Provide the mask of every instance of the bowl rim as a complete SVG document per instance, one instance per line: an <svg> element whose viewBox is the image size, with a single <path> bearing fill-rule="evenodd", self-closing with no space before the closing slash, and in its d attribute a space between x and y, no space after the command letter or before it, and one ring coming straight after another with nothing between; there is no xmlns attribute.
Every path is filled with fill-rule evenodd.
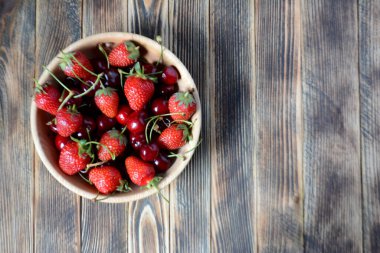
<svg viewBox="0 0 380 253"><path fill-rule="evenodd" d="M71 177L67 175L63 176L55 170L59 169L49 161L43 149L41 141L38 135L37 124L37 108L33 98L32 100L30 120L32 136L35 148L41 160L52 176L67 189L79 195L84 198L91 199L95 198L96 194L87 191L69 182L65 177ZM142 35L124 32L108 32L96 34L83 38L72 43L61 51L66 52L73 51L83 47L87 43L96 41L99 42L110 42L109 38L127 40L134 40L137 42L143 42L150 45L156 50L161 50L161 45L155 41ZM198 91L194 81L188 70L178 57L163 45L164 51L163 53L165 58L175 62L174 64L181 74L181 79L183 78L187 80L194 90L193 94L197 104L197 110L193 117L196 116L198 123L193 126L192 131L193 140L189 143L197 144L199 139L202 122L202 110ZM123 193L112 195L99 202L112 203L122 203L140 200L157 193L156 189L145 189L145 190L134 193L133 192ZM191 159L196 149L193 149L186 154L187 159L180 162L177 166L177 168L163 178L158 185L159 189L163 189L175 180L182 172ZM52 59L46 67L51 71L57 68L59 63L58 57L61 57L61 52ZM49 78L49 74L45 69L41 74L38 80L41 83ZM173 166L177 163L178 157L172 165Z"/></svg>

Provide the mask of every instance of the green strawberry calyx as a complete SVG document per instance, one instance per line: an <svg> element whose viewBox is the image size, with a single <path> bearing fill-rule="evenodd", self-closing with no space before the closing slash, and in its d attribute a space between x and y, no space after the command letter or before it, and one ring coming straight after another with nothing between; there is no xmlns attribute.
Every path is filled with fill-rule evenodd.
<svg viewBox="0 0 380 253"><path fill-rule="evenodd" d="M118 140L120 145L126 146L127 144L127 139L119 130L113 129L111 130L109 130L108 133L111 137Z"/></svg>
<svg viewBox="0 0 380 253"><path fill-rule="evenodd" d="M149 80L156 83L158 80L156 76L154 75L162 73L162 72L149 73L149 74L144 73L144 68L141 68L141 66L139 62L137 62L130 71L129 73L127 72L125 72L120 69L118 70L120 74L124 74L128 77L132 76L136 76L137 77L145 80Z"/></svg>
<svg viewBox="0 0 380 253"><path fill-rule="evenodd" d="M117 188L116 191L121 192L127 192L132 191L132 188L129 187L128 182L127 180L120 180L120 182L119 180L120 184Z"/></svg>
<svg viewBox="0 0 380 253"><path fill-rule="evenodd" d="M64 71L68 66L71 67L75 64L77 64L90 74L94 76L98 76L98 75L87 68L75 57L76 52L72 52L66 53L62 51L61 50L61 55L63 56L58 57L61 61L59 64L60 68ZM75 75L75 72L74 73Z"/></svg>
<svg viewBox="0 0 380 253"><path fill-rule="evenodd" d="M175 101L179 103L177 104L180 106L184 105L185 107L189 107L191 105L196 103L194 98L188 91L186 92L178 92L173 95L175 97Z"/></svg>
<svg viewBox="0 0 380 253"><path fill-rule="evenodd" d="M183 134L183 139L184 141L188 142L192 140L192 136L190 128L184 124L178 124L177 127L178 130L182 130Z"/></svg>
<svg viewBox="0 0 380 253"><path fill-rule="evenodd" d="M109 87L105 87L103 88L102 88L96 91L95 96L99 96L103 95L108 96L112 96L116 91L116 89Z"/></svg>
<svg viewBox="0 0 380 253"><path fill-rule="evenodd" d="M136 46L133 42L129 41L125 41L124 44L127 51L129 53L128 58L136 61L140 56L139 47L140 46Z"/></svg>

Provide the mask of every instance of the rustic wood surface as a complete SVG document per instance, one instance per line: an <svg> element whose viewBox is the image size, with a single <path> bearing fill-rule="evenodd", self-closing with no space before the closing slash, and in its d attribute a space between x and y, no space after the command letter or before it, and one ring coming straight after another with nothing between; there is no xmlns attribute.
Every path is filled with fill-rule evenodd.
<svg viewBox="0 0 380 253"><path fill-rule="evenodd" d="M380 252L380 115L380 2L372 0L205 0L186 1L182 0L70 0L58 1L34 0L14 1L0 0L0 137L2 141L0 147L0 252L254 252L258 253L337 252ZM187 66L199 89L203 112L202 143L187 168L163 193L170 198L170 205L157 196L126 204L93 203L68 191L49 174L35 153L30 132L29 109L33 93L32 80L59 50L76 40L98 32L121 31L138 33L153 38L160 34L164 42Z"/></svg>

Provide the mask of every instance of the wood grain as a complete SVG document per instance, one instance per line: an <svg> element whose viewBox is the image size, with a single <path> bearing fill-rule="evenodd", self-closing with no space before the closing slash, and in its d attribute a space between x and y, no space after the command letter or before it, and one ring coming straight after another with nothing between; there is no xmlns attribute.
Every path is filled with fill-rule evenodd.
<svg viewBox="0 0 380 253"><path fill-rule="evenodd" d="M0 151L1 156L0 165L1 176L0 181L0 208L1 212L0 219L1 228L0 233L0 248L2 252L29 252L33 250L33 153L33 147L29 127L29 111L33 89L31 79L34 74L35 20L35 1L0 1L0 85L0 136L1 140Z"/></svg>
<svg viewBox="0 0 380 253"><path fill-rule="evenodd" d="M171 193L170 218L170 252L210 252L210 232L211 170L211 149L210 145L211 137L211 103L209 75L210 75L208 66L210 66L208 45L209 41L208 31L209 17L209 8L208 1L196 0L198 1L169 1L169 34L170 40L169 49L179 57L188 69L196 84L202 101L202 131L201 135L202 141L191 161L179 177L170 186Z"/></svg>
<svg viewBox="0 0 380 253"><path fill-rule="evenodd" d="M362 252L362 228L360 154L359 105L358 44L357 2L353 0L325 1L306 0L303 4L302 14L303 30L303 78L304 132L304 228L305 232L304 239L306 252Z"/></svg>
<svg viewBox="0 0 380 253"><path fill-rule="evenodd" d="M35 170L35 193L34 208L35 214L34 218L35 222L35 252L80 252L81 247L80 232L80 198L59 184L50 174L36 155ZM59 51L80 38L81 34L81 1L72 0L64 1L49 1L37 0L36 5L36 59L35 63L36 71L36 77L41 73L42 65L46 65Z"/></svg>
<svg viewBox="0 0 380 253"><path fill-rule="evenodd" d="M256 192L256 231L258 252L287 252L292 253L303 252L303 207L302 198L303 192L302 181L302 112L301 69L301 48L300 1L256 1L255 16L255 28L256 96L255 110L256 118L256 174L255 178Z"/></svg>
<svg viewBox="0 0 380 253"><path fill-rule="evenodd" d="M169 252L169 204L157 195L155 195L146 199L134 202L129 205L128 228L128 252ZM128 31L131 32L141 34L150 38L154 39L157 35L161 35L164 45L168 46L168 0L147 0L143 1L133 0L128 0ZM162 190L162 194L169 197L169 187Z"/></svg>
<svg viewBox="0 0 380 253"><path fill-rule="evenodd" d="M252 153L254 149L253 112L254 93L252 49L253 39L251 35L251 29L253 29L253 3L248 1L213 0L210 6L210 29L211 61L210 65L212 77L211 82L211 104L212 158L211 227L211 251L216 252L252 252L256 251L254 242L255 238L254 223L254 200L253 157Z"/></svg>
<svg viewBox="0 0 380 253"><path fill-rule="evenodd" d="M82 252L126 252L128 245L127 237L128 223L128 204L117 204L95 203L82 198L81 219L81 224ZM83 0L82 33L82 37L86 37L93 34L105 32L120 31L124 31L127 19L126 15L127 11L127 1L97 1Z"/></svg>
<svg viewBox="0 0 380 253"><path fill-rule="evenodd" d="M380 120L379 116L380 110L380 104L379 100L380 94L380 30L377 28L380 21L380 3L376 1L363 0L359 2L359 34L360 78L360 116L361 138L362 170L363 200L363 238L364 252L380 252L380 170L380 161L379 157L380 151Z"/></svg>

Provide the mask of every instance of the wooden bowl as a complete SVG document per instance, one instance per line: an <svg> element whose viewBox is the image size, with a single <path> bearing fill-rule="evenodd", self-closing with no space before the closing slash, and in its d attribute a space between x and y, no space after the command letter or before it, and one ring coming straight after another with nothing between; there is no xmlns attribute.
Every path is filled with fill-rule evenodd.
<svg viewBox="0 0 380 253"><path fill-rule="evenodd" d="M85 198L94 199L98 193L95 187L88 184L81 179L79 175L69 176L62 172L58 165L58 161L59 153L55 147L54 142L54 138L47 126L46 123L52 116L37 108L34 102L32 102L31 109L31 130L36 150L45 166L57 181L73 192ZM159 60L161 47L158 43L151 39L140 35L128 33L115 32L113 33L105 33L93 35L80 40L73 43L63 50L63 52L68 52L93 48L99 43L111 42L118 44L126 40L132 40L147 50L144 56L150 63ZM171 52L165 48L163 55L164 65L174 65L180 73L181 78L178 80L179 90L193 90L193 95L197 103L197 110L191 119L194 123L192 131L193 139L178 151L183 153L193 148L198 142L201 126L201 106L198 91L190 74L181 61ZM142 189L134 185L129 193L117 193L102 201L103 202L117 203L133 201L145 198L158 192L154 189ZM165 173L159 185L160 190L170 184L181 173L188 163L193 154L194 150L186 154L186 159L177 159L174 163ZM47 68L57 74L62 73L59 69L59 53L47 66ZM55 83L47 71L43 71L39 79L40 84L49 81Z"/></svg>

